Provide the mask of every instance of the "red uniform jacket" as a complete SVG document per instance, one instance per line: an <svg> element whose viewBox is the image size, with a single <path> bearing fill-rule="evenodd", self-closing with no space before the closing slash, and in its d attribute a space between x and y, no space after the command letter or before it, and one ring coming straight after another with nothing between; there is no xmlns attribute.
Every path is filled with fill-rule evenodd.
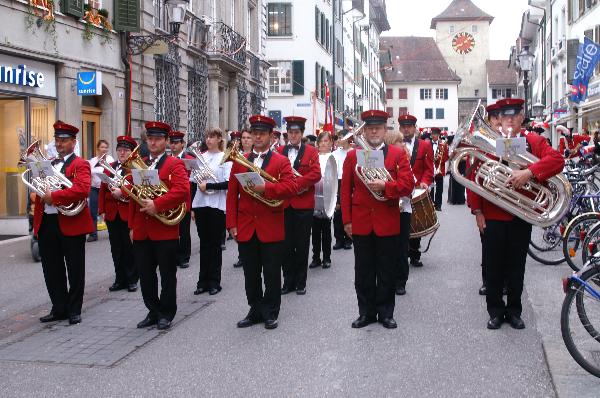
<svg viewBox="0 0 600 398"><path fill-rule="evenodd" d="M159 172L159 178L168 187L168 193L153 200L158 214L173 209L181 204L189 202L190 188L184 163L178 158L164 154L156 167ZM164 240L174 240L179 238L179 225L168 226L159 221L156 217L140 212L140 206L132 198L129 203L129 214L128 218L129 228L133 230L133 240L143 240L147 239L155 241Z"/></svg>
<svg viewBox="0 0 600 398"><path fill-rule="evenodd" d="M87 199L89 195L91 182L91 174L89 162L73 154L68 158L63 167L63 174L74 184L71 188L54 191L51 195L52 199L52 204L55 206L67 205ZM58 212L58 220L61 233L65 236L74 236L87 234L93 232L94 228L89 209L86 204L83 210L78 214L74 216L65 216ZM34 224L34 235L37 236L41 224L44 211L44 203L38 195L35 199Z"/></svg>
<svg viewBox="0 0 600 398"><path fill-rule="evenodd" d="M385 156L384 164L394 181L386 182L384 196L389 200L383 201L376 200L356 173L355 168L357 161L356 150L349 151L343 165L343 174L341 186L341 207L343 224L352 223L352 234L357 235L369 235L372 231L378 236L392 236L400 233L400 218L399 197L410 196L414 188L414 180L405 151L397 147L385 145L384 150Z"/></svg>
<svg viewBox="0 0 600 398"><path fill-rule="evenodd" d="M590 139L586 136L578 134L574 134L570 140L566 136L562 136L559 141L559 148L558 150L561 155L565 156L565 150L567 149L572 150L576 148L581 142L586 141L589 143ZM567 157L571 158L578 157L579 155L577 152Z"/></svg>
<svg viewBox="0 0 600 398"><path fill-rule="evenodd" d="M187 212L191 212L191 203L195 194L196 185L190 181L190 194L186 203L186 208ZM187 153L183 152L179 155L181 156L176 156L176 158L181 159L196 159L195 157ZM186 169L187 174L188 178L188 182L191 175L191 170ZM184 162L184 166L185 168L185 164Z"/></svg>
<svg viewBox="0 0 600 398"><path fill-rule="evenodd" d="M292 166L303 176L301 177L296 177L297 190L303 193L298 194L287 201L284 207L290 206L295 209L314 209L315 205L315 184L319 182L321 178L321 170L319 162L319 155L318 151L315 147L301 143L295 162ZM277 147L278 152L287 158L288 155L289 145Z"/></svg>
<svg viewBox="0 0 600 398"><path fill-rule="evenodd" d="M418 145L416 157L411 154L411 165L416 181L416 187L422 182L430 186L433 182L433 173L434 169L433 164L433 156L434 156L431 144L429 141L416 138L413 148L413 154L414 152L414 147Z"/></svg>
<svg viewBox="0 0 600 398"><path fill-rule="evenodd" d="M98 214L105 214L104 219L107 221L114 221L118 213L121 220L128 222L129 204L120 200L114 198L106 183L101 183L98 202ZM114 162L110 165L116 169L119 162ZM106 169L105 174L112 177ZM123 192L124 196L125 192Z"/></svg>
<svg viewBox="0 0 600 398"><path fill-rule="evenodd" d="M249 172L247 168L235 162L232 167L228 184L226 207L226 229L237 228L237 240L241 242L249 241L256 231L258 239L264 243L283 241L285 237L284 226L284 204L278 207L270 207L254 198L245 192L235 176L235 174ZM275 151L269 151L263 160L262 169L279 181L275 183L265 182L265 190L264 195L266 199L274 199L281 200L288 199L296 195L297 186L289 160ZM254 153L243 155L250 160L254 160Z"/></svg>
<svg viewBox="0 0 600 398"><path fill-rule="evenodd" d="M439 167L439 171L438 175L445 176L446 174L446 162L449 160L448 147L447 143L440 140L438 140L438 150L442 150L441 161L438 162ZM435 160L435 152L433 152L433 143L431 143L432 148L433 158ZM435 162L434 163L434 172L435 170Z"/></svg>
<svg viewBox="0 0 600 398"><path fill-rule="evenodd" d="M531 153L540 159L528 167L538 181L542 182L555 175L563 171L564 164L564 160L560 153L552 148L547 142L545 138L533 133L527 133L526 138ZM467 202L472 211L481 210L487 220L509 221L515 218L514 216L492 203L467 189ZM469 179L474 179L476 169L469 174Z"/></svg>

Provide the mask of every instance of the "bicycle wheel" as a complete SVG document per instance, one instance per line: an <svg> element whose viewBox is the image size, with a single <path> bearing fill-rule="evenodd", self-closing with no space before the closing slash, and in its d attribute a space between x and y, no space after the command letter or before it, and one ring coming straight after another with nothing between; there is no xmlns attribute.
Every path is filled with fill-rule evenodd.
<svg viewBox="0 0 600 398"><path fill-rule="evenodd" d="M600 378L600 323L600 301L593 296L590 290L586 289L584 284L570 281L568 291L563 302L561 313L561 333L567 349L572 357L580 366L593 375ZM593 267L582 274L580 278L596 291L600 292L600 269Z"/></svg>
<svg viewBox="0 0 600 398"><path fill-rule="evenodd" d="M581 250L581 259L582 263L586 263L594 254L600 250L600 221L591 227L588 231L582 243Z"/></svg>
<svg viewBox="0 0 600 398"><path fill-rule="evenodd" d="M592 226L600 221L600 214L591 212L593 213L585 213L578 216L571 220L564 231L562 241L562 246L563 254L568 264L574 271L578 271L585 262L586 261L581 261L582 256L580 250L582 250L583 242Z"/></svg>
<svg viewBox="0 0 600 398"><path fill-rule="evenodd" d="M534 226L533 225L532 232L528 253L531 257L542 264L551 265L558 265L566 261L565 257L562 250L562 236L561 231L563 223L559 223L545 228Z"/></svg>

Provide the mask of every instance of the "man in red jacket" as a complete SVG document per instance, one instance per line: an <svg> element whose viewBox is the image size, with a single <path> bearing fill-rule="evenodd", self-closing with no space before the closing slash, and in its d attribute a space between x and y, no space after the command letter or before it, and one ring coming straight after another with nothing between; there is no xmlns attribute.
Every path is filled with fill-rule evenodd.
<svg viewBox="0 0 600 398"><path fill-rule="evenodd" d="M226 227L238 243L238 249L244 272L246 296L250 309L246 317L237 323L238 328L245 328L264 321L266 329L275 329L278 325L277 321L281 300L281 268L283 256L284 226L284 213L283 204L275 207L270 206L246 192L235 175L252 171L237 162L232 167L229 180L227 196ZM297 187L289 160L275 151L270 150L272 132L276 122L272 118L260 115L254 115L249 118L254 143L254 147L251 153L244 155L249 161L276 179L276 183L269 182L249 188L267 200L281 200L293 197L297 192ZM265 289L263 294L261 272L263 273Z"/></svg>
<svg viewBox="0 0 600 398"><path fill-rule="evenodd" d="M486 274L486 296L487 308L490 318L487 324L488 329L498 329L505 320L516 330L526 327L521 317L522 308L521 299L527 252L533 226L468 190L470 208L475 216L478 227L483 236L484 261ZM498 101L496 105L500 106L502 131L506 137L525 137L528 151L540 159L524 170L514 170L508 181L514 188L519 189L534 177L538 181L544 181L562 171L564 164L562 156L547 143L546 139L534 133L521 134L521 124L523 120L523 99L511 98ZM503 301L502 290L505 279L507 287L507 303Z"/></svg>
<svg viewBox="0 0 600 398"><path fill-rule="evenodd" d="M368 188L358 176L355 170L357 163L357 150L351 150L344 161L341 188L341 202L342 216L345 232L353 238L355 258L355 286L358 302L359 316L352 324L352 328L362 328L378 320L385 328L396 328L397 325L393 317L395 302L395 283L397 272L397 260L396 256L400 230L400 220L399 197L410 196L414 186L414 178L411 172L406 153L398 147L385 145L383 140L387 131L386 124L389 116L386 112L378 110L369 110L361 114L361 119L365 122L364 137L373 154L377 153L384 158L384 166L392 177L391 181L376 179L368 182ZM370 191L374 191L384 196L384 201L376 199Z"/></svg>
<svg viewBox="0 0 600 398"><path fill-rule="evenodd" d="M566 158L572 158L579 157L579 150L587 143L589 143L589 136L581 134L573 134L573 128L567 128L561 125L557 126L557 131L561 132L562 135L559 140L559 153L563 155Z"/></svg>
<svg viewBox="0 0 600 398"><path fill-rule="evenodd" d="M81 323L81 309L83 300L85 281L85 236L95 230L87 203L79 213L71 216L63 215L57 207L71 205L82 201L86 202L90 190L91 178L89 162L74 154L78 128L60 121L53 124L56 149L59 155L52 163L55 168L73 183L72 187L54 191L46 190L44 197L35 196L34 233L38 238L44 278L52 304L51 312L39 320L44 323L68 318L70 324Z"/></svg>
<svg viewBox="0 0 600 398"><path fill-rule="evenodd" d="M144 328L157 324L157 329L162 330L169 328L177 310L176 299L176 274L178 262L179 232L179 224L165 225L154 216L189 202L190 189L187 173L183 161L173 156L168 156L165 152L168 140L168 134L171 129L167 123L156 121L145 123L149 155L145 160L150 169L157 169L160 180L169 188L167 193L152 200L144 198L142 207L135 200L130 200L129 213L129 226L131 230L135 260L139 272L142 295L149 312L145 319L138 323L137 328ZM159 297L156 270L158 265L161 278L161 292Z"/></svg>
<svg viewBox="0 0 600 398"><path fill-rule="evenodd" d="M286 203L285 213L285 250L283 266L283 273L284 281L281 294L287 294L294 291L299 295L304 295L306 291L306 285L311 231L315 202L315 184L321 180L321 174L318 151L315 147L302 143L306 119L298 116L289 116L284 118L287 128L289 144L277 148L278 152L288 158L296 173L296 182L298 191L294 197Z"/></svg>
<svg viewBox="0 0 600 398"><path fill-rule="evenodd" d="M432 152L434 155L434 179L435 183L432 194L436 211L441 211L442 203L443 187L444 177L446 174L446 163L449 159L448 148L447 144L440 139L441 129L437 127L432 127L430 130L430 140L432 147Z"/></svg>
<svg viewBox="0 0 600 398"><path fill-rule="evenodd" d="M99 211L106 223L108 231L111 250L115 271L115 281L108 291L115 291L126 289L130 292L137 291L138 272L134 262L133 249L129 234L128 222L129 204L129 197L118 187L112 187L103 182L100 187L99 200ZM118 136L116 146L117 160L110 165L117 171L118 176L113 176L105 169L105 174L113 178L119 179L126 175L127 171L122 168L123 164L137 145L136 141L128 136Z"/></svg>
<svg viewBox="0 0 600 398"><path fill-rule="evenodd" d="M410 162L415 179L417 188L428 190L433 181L434 176L433 157L434 156L431 144L429 141L421 139L416 136L416 127L417 118L409 114L399 116L398 120L400 130L404 136L405 143L411 155ZM414 238L409 240L409 252L410 264L416 267L422 267L423 263L420 260L421 255L420 250L420 244L421 238ZM406 270L406 278L408 278L408 270Z"/></svg>

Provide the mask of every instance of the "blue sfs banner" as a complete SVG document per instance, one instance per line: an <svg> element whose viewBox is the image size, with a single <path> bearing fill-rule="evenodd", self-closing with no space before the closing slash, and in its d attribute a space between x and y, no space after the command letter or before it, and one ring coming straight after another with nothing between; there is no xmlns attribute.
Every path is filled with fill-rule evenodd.
<svg viewBox="0 0 600 398"><path fill-rule="evenodd" d="M572 86L572 92L570 97L571 101L578 103L585 100L587 97L587 89L589 81L594 71L596 65L600 60L600 46L586 37L583 44L580 46L577 58L577 62L574 74Z"/></svg>
<svg viewBox="0 0 600 398"><path fill-rule="evenodd" d="M77 93L79 96L102 95L102 72L98 71L88 71L84 72L78 72L77 79Z"/></svg>

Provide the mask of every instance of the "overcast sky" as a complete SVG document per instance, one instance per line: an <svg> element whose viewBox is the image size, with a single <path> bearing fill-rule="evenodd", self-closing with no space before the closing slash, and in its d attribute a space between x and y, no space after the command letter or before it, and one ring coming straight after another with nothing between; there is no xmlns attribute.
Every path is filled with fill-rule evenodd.
<svg viewBox="0 0 600 398"><path fill-rule="evenodd" d="M383 33L387 36L430 36L435 37L435 31L430 29L430 23L432 18L440 14L450 4L451 0L386 0L388 19L391 27L390 31ZM515 44L520 29L522 13L528 8L526 0L472 0L478 7L495 18L491 25L490 38L490 59L508 59L511 46Z"/></svg>

